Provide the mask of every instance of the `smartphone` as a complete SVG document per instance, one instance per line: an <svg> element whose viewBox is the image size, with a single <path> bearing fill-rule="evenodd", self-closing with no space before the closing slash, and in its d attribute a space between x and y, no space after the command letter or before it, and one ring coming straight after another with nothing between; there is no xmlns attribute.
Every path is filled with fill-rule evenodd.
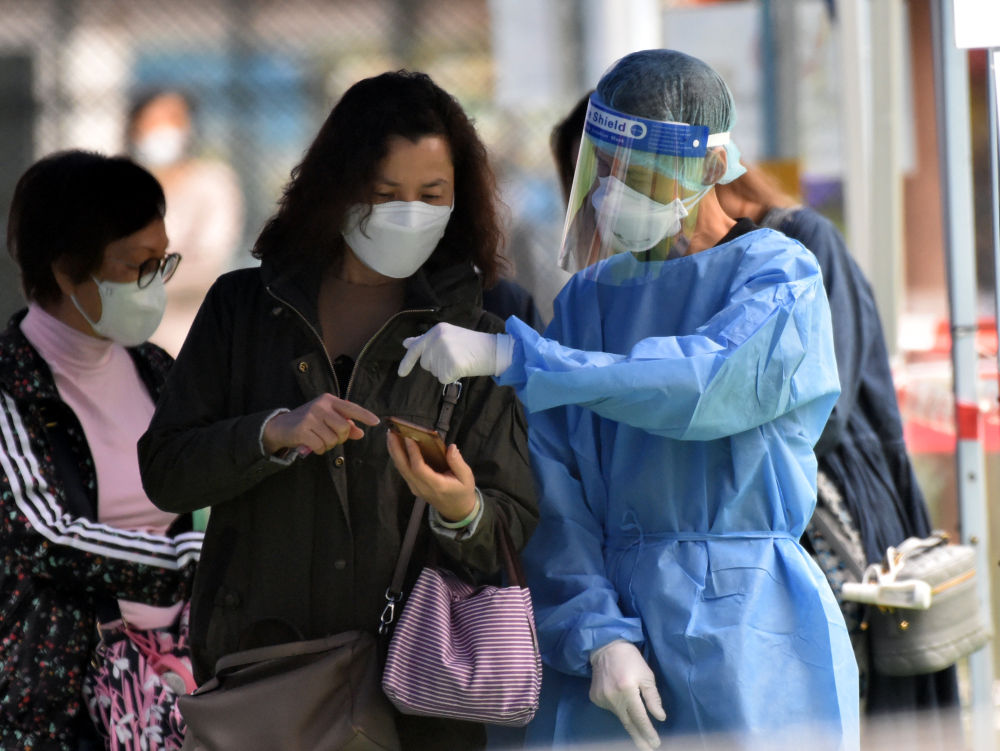
<svg viewBox="0 0 1000 751"><path fill-rule="evenodd" d="M434 470L440 472L446 472L450 470L446 457L446 447L444 442L437 431L397 417L387 417L388 428L399 435L413 439L417 444L424 461Z"/></svg>

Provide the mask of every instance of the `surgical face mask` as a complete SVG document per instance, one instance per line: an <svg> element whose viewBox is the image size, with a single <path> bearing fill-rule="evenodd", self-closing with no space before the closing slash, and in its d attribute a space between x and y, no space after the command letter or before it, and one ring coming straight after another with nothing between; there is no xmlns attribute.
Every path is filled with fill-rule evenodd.
<svg viewBox="0 0 1000 751"><path fill-rule="evenodd" d="M156 330L164 314L166 303L166 292L162 276L158 274L149 285L140 289L135 281L127 282L102 281L92 277L98 288L102 309L99 321L92 321L73 294L70 300L96 333L125 346L135 346L148 340Z"/></svg>
<svg viewBox="0 0 1000 751"><path fill-rule="evenodd" d="M641 252L652 248L665 238L675 235L680 231L683 218L687 216L688 210L680 199L676 198L668 204L662 204L635 190L616 178L611 176L599 178L599 187L593 194L591 199L598 216L598 227L604 232L609 234L609 239L620 252Z"/></svg>
<svg viewBox="0 0 1000 751"><path fill-rule="evenodd" d="M409 277L418 270L431 255L445 232L453 206L432 205L417 201L392 201L371 206L371 213L366 222L361 221L369 205L361 204L353 206L348 212L342 235L356 256L368 267L384 276L400 279Z"/></svg>
<svg viewBox="0 0 1000 751"><path fill-rule="evenodd" d="M706 187L697 194L686 199L676 198L668 204L660 203L633 189L613 176L599 178L599 186L590 199L598 215L598 227L610 235L610 243L620 252L642 252L654 247L665 238L677 235L681 230L683 220L707 192L710 186Z"/></svg>
<svg viewBox="0 0 1000 751"><path fill-rule="evenodd" d="M182 129L171 126L162 126L153 129L137 140L134 146L136 160L150 167L161 167L175 163L183 157L187 142L187 133Z"/></svg>

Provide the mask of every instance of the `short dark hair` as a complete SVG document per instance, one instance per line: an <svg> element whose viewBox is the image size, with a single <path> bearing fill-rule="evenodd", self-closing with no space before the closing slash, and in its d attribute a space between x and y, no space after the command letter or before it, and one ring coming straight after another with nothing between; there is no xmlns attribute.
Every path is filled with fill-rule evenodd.
<svg viewBox="0 0 1000 751"><path fill-rule="evenodd" d="M188 91L181 87L173 87L159 86L140 89L132 94L129 107L125 121L125 142L131 142L134 138L136 124L140 116L147 107L156 100L166 96L176 96L184 103L193 129L197 114L197 106L195 97Z"/></svg>
<svg viewBox="0 0 1000 751"><path fill-rule="evenodd" d="M568 203L574 177L579 148L584 128L589 100L594 90L590 90L580 98L569 113L553 127L550 136L550 147L555 163L563 194L564 200Z"/></svg>
<svg viewBox="0 0 1000 751"><path fill-rule="evenodd" d="M430 270L463 262L474 264L482 272L485 286L492 286L504 264L501 254L503 238L496 179L485 148L472 123L456 99L434 83L426 74L401 70L361 80L349 88L333 108L285 188L276 214L269 220L255 243L253 255L260 259L275 258L320 269L342 257L345 245L340 234L347 210L353 204L370 202L378 164L388 153L390 137L401 136L415 142L426 135L440 135L448 142L455 173L455 206L444 235L426 265Z"/></svg>
<svg viewBox="0 0 1000 751"><path fill-rule="evenodd" d="M22 175L16 185L10 208L7 232L8 251L20 269L23 293L28 300L44 303L59 301L61 292L53 274L53 266L57 261L73 282L81 282L100 268L106 248L111 242L133 234L165 214L165 200L162 188L153 175L126 157L111 157L88 151L68 150L49 155L36 162Z"/></svg>

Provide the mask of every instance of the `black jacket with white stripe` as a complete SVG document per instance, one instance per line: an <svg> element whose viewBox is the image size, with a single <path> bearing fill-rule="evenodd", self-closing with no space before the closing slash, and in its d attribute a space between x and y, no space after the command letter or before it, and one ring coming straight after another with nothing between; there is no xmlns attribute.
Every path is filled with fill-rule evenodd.
<svg viewBox="0 0 1000 751"><path fill-rule="evenodd" d="M0 748L76 749L78 724L87 720L80 685L96 639L96 603L120 598L164 606L188 597L203 535L191 531L190 515L181 516L165 537L133 532L98 523L96 475L89 447L77 416L60 398L50 369L18 328L25 311L19 312L0 336L0 553L4 558L0 576ZM152 398L157 398L171 360L167 354L153 345L147 344L128 350Z"/></svg>

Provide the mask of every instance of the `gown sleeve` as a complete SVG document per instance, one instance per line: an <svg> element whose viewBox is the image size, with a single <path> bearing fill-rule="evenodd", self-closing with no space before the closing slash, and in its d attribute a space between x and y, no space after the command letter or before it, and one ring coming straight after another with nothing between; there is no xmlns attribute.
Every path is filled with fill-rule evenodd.
<svg viewBox="0 0 1000 751"><path fill-rule="evenodd" d="M794 412L791 422L811 444L818 438L839 390L828 306L817 261L801 246L773 233L772 252L753 255L721 281L718 274L704 273L706 297L719 301L701 323L678 325L689 334L636 338L628 353L620 354L593 349L619 320L602 318L592 290L573 279L557 300L554 317L543 337L516 318L507 319L507 330L515 339L514 361L499 381L516 389L528 412L530 447L541 499L539 525L524 554L535 605L539 640L546 663L563 672L583 676L590 674L590 652L619 637L640 646L645 641L640 619L628 616L606 572L603 544L608 521L605 445L600 441L601 422L611 420L669 439L705 441L735 435ZM635 327L649 331L670 328L653 321ZM559 343L585 343L587 350ZM669 300L669 288L655 293Z"/></svg>
<svg viewBox="0 0 1000 751"><path fill-rule="evenodd" d="M512 364L498 380L515 388L529 413L566 405L580 405L603 417L665 437L681 440L712 440L752 429L797 409L815 443L839 392L829 307L816 258L795 242L796 251L789 252L786 239L784 249L758 256L748 254L722 294L725 303L689 334L642 338L625 354L581 350L559 344L549 329L545 338L512 316L506 330L516 339ZM567 295L561 295L554 316L563 318L569 335L574 321L585 320L593 301L587 294L574 294L572 280ZM706 294L718 293L709 286L720 283L705 275Z"/></svg>

